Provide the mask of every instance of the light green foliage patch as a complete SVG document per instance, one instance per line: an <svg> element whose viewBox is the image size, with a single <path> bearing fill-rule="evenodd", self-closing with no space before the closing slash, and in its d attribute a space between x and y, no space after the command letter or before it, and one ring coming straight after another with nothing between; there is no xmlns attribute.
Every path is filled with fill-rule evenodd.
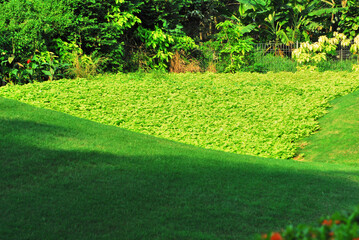
<svg viewBox="0 0 359 240"><path fill-rule="evenodd" d="M359 87L358 73L312 72L297 72L295 73L277 73L261 74L249 73L227 74L184 74L180 75L156 73L150 74L139 73L133 74L103 75L90 80L83 79L38 83L21 86L7 86L0 89L0 96L11 98L35 105L60 111L106 124L119 126L131 130L203 147L237 153L279 158L291 158L295 153L297 140L309 135L319 129L317 119L325 114L329 100L352 91Z"/></svg>

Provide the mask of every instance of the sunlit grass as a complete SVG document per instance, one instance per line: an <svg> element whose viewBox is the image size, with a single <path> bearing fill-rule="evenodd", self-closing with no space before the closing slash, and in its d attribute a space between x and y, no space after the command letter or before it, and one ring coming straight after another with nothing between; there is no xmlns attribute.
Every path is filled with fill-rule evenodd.
<svg viewBox="0 0 359 240"><path fill-rule="evenodd" d="M353 93L337 99L332 102L333 106L329 111L329 113L320 120L320 130L312 136L302 141L303 150L299 150L299 154L304 156L303 160L310 161L314 161L341 164L347 164L357 166L359 166L359 90Z"/></svg>

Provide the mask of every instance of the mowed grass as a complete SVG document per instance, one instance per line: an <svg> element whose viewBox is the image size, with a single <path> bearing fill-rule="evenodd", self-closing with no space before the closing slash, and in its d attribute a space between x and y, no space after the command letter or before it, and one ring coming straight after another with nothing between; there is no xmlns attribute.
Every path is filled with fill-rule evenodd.
<svg viewBox="0 0 359 240"><path fill-rule="evenodd" d="M320 162L348 164L350 165L359 166L359 91L355 91L355 92L346 96L336 99L332 103L333 107L329 111L329 113L319 120L321 129L315 134L310 137L303 140L301 144L303 149L299 150L299 156L304 157L300 160L309 161L316 161Z"/></svg>
<svg viewBox="0 0 359 240"><path fill-rule="evenodd" d="M0 98L0 239L189 239L251 239L254 234L283 228L288 224L313 223L321 216L339 210L350 209L358 203L359 189L358 168L352 166L301 162L247 156L205 149L128 131L117 127L104 125L54 111L37 108L11 100Z"/></svg>
<svg viewBox="0 0 359 240"><path fill-rule="evenodd" d="M100 76L90 80L81 79L39 83L22 86L8 86L0 89L0 96L11 98L42 107L64 112L76 116L146 134L216 150L274 158L291 158L295 154L298 140L310 135L320 128L317 119L325 114L330 100L353 91L359 87L359 73L309 72L263 74L249 73L227 74L165 74L159 73L147 74L143 73L110 75Z"/></svg>

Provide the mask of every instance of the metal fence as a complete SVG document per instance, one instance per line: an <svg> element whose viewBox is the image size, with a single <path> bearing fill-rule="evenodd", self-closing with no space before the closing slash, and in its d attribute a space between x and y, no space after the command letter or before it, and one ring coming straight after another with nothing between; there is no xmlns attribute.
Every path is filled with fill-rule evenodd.
<svg viewBox="0 0 359 240"><path fill-rule="evenodd" d="M292 56L292 51L295 49L300 47L300 44L297 40L297 42L290 44L285 44L273 42L263 43L257 43L255 47L255 48L257 52L261 52L263 55L270 54L278 56L287 57L291 58ZM336 51L337 53L335 58L333 59L337 60L344 61L342 60L352 59L353 55L350 51L350 46L344 47L339 44L337 49Z"/></svg>

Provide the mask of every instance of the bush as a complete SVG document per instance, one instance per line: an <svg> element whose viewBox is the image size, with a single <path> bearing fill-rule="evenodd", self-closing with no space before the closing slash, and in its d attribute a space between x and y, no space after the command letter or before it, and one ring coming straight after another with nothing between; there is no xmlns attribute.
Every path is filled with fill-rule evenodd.
<svg viewBox="0 0 359 240"><path fill-rule="evenodd" d="M124 50L123 45L123 35L125 30L133 26L126 14L126 24L119 24L122 15L115 11L120 4L123 10L127 10L129 4L115 1L69 0L34 0L30 1L22 0L12 0L0 3L0 11L4 14L0 14L0 38L2 85L9 82L16 83L25 83L35 81L41 81L45 79L56 79L58 73L64 74L69 73L66 77L91 75L103 71L115 71L122 70ZM42 59L40 65L35 65L36 58L41 54L52 53L51 61ZM33 59L31 69L25 64L28 59ZM72 66L72 71L63 71L65 66ZM41 70L37 71L35 67L41 66ZM67 46L76 46L76 49L72 48ZM44 65L56 64L50 67Z"/></svg>
<svg viewBox="0 0 359 240"><path fill-rule="evenodd" d="M354 210L354 211L350 213L345 211L336 213L329 217L322 217L315 226L306 225L302 224L295 227L293 225L289 225L286 229L280 232L272 232L268 234L264 234L261 236L257 236L257 239L268 240L301 240L305 239L309 240L313 239L328 240L359 240L359 205Z"/></svg>
<svg viewBox="0 0 359 240"><path fill-rule="evenodd" d="M267 54L265 55L261 52L256 52L254 55L254 60L255 64L260 66L267 71L276 72L283 72L281 71L288 72L296 72L296 68L297 64L293 61L287 57L275 56L271 54Z"/></svg>
<svg viewBox="0 0 359 240"><path fill-rule="evenodd" d="M249 25L245 27L231 21L227 20L216 25L219 31L215 36L215 40L213 44L219 59L222 63L226 63L226 66L223 70L223 72L232 72L232 73L240 71L244 66L248 66L253 61L250 57L253 50L253 38L244 37L244 34L253 30L253 26Z"/></svg>
<svg viewBox="0 0 359 240"><path fill-rule="evenodd" d="M320 36L317 43L310 44L309 42L301 43L301 46L293 51L293 58L300 64L307 66L314 66L316 70L321 66L325 71L328 67L328 63L321 64L325 61L335 58L338 54L336 51L340 43L341 47L346 47L350 46L350 52L354 55L358 55L358 62L359 60L359 34L352 40L342 33L334 32L332 38L328 38L327 36ZM353 64L351 68L352 70L356 71L358 68L357 64ZM343 65L345 69L351 71L347 66Z"/></svg>
<svg viewBox="0 0 359 240"><path fill-rule="evenodd" d="M317 68L318 66L318 71L322 72L327 71L345 71L352 72L353 70L353 65L356 64L356 60L350 59L349 60L345 60L341 61L337 60L331 60L325 61L318 63Z"/></svg>
<svg viewBox="0 0 359 240"><path fill-rule="evenodd" d="M15 84L19 84L30 83L36 81L54 80L62 78L67 76L68 72L69 64L67 64L58 59L58 58L53 52L45 51L42 52L36 51L35 54L26 60L19 61L15 61L15 57L7 52L0 49L0 86L8 83Z"/></svg>
<svg viewBox="0 0 359 240"><path fill-rule="evenodd" d="M2 51L10 53L16 62L30 58L36 51L51 51L52 39L59 37L59 34L64 33L66 28L72 24L72 14L61 1L51 0L44 1L36 0L31 1L19 0L11 0L0 5L0 10L2 14L0 16L0 48Z"/></svg>
<svg viewBox="0 0 359 240"><path fill-rule="evenodd" d="M79 48L78 52L80 56L86 58L90 56L103 60L98 62L97 67L97 71L102 72L106 71L115 72L122 70L124 62L123 58L124 54L124 41L123 36L125 31L132 27L136 22L131 21L127 15L127 18L121 15L118 11L123 10L126 14L130 4L132 3L122 3L122 1L108 0L110 1L90 0L68 0L66 4L73 14L73 20L74 24L68 27L65 36L60 37L60 40L71 45L76 44ZM133 17L129 11L128 14ZM74 64L73 60L70 64ZM92 68L91 66L87 66L88 68ZM59 41L57 40L57 47Z"/></svg>
<svg viewBox="0 0 359 240"><path fill-rule="evenodd" d="M51 0L44 1L36 0L31 1L21 0L10 0L0 4L0 10L2 13L0 16L0 43L1 85L8 83L21 84L35 81L52 80L64 77L68 65L60 60L54 52L53 43L53 39L60 37L65 34L66 30L72 24L73 15L63 1Z"/></svg>

